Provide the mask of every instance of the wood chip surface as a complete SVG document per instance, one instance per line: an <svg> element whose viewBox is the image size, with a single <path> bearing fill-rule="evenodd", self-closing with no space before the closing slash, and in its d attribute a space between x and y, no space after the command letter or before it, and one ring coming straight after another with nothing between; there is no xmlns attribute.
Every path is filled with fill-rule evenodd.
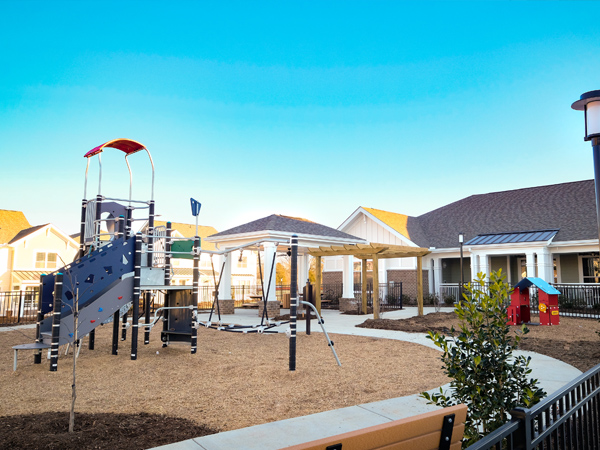
<svg viewBox="0 0 600 450"><path fill-rule="evenodd" d="M153 331L150 345L143 345L143 331L139 339L138 361L130 361L131 329L127 341L119 341L119 356L111 355L112 325L97 328L96 350L88 351L86 339L77 362L77 393L76 412L158 413L185 418L225 431L365 403L413 394L443 385L448 382L442 370L439 351L416 344L386 339L331 334L342 365L338 367L322 333L298 336L296 372L289 372L289 340L282 334L246 334L225 332L202 328L198 330L198 353L191 356L188 344L173 344L163 350L157 330ZM33 351L20 351L18 371L13 373L13 345L33 342L34 330L0 332L0 415L13 415L53 411L68 411L70 406L72 375L72 355L65 356L63 347L58 364L58 372L49 372L49 362L44 351L41 365L33 365Z"/></svg>

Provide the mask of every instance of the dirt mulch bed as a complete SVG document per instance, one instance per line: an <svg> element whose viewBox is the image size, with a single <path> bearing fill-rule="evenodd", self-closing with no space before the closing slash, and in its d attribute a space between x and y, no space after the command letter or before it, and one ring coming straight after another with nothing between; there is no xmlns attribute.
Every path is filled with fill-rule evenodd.
<svg viewBox="0 0 600 450"><path fill-rule="evenodd" d="M289 341L283 334L246 334L225 332L202 328L198 330L198 353L191 356L189 345L175 344L163 349L156 333L152 334L150 345L143 345L143 336L139 340L138 361L130 361L130 341L120 342L119 356L111 355L111 325L96 329L96 350L88 351L86 341L77 363L76 427L82 425L82 431L65 437L71 396L72 356L60 355L57 372L50 372L45 352L42 365L34 365L32 352L20 351L18 371L12 372L13 345L32 342L34 329L0 332L0 423L0 448L7 448L2 444L23 434L22 429L5 427L9 416L22 423L36 422L26 416L43 414L62 411L61 428L50 424L41 427L44 433L38 442L47 442L46 446L28 448L90 448L136 448L138 438L123 429L120 440L106 445L101 439L129 420L137 421L136 430L146 421L154 434L169 436L170 442L188 439L189 435L172 431L171 419L185 419L204 429L225 431L370 402L413 394L440 386L448 382L440 366L438 351L416 344L393 340L341 335L330 335L343 366L338 367L322 333L298 336L296 372L288 371ZM106 414L110 428L103 432L99 421L89 423L83 414ZM53 447L48 434L53 435L61 444ZM34 442L33 429L24 433ZM19 441L8 448L18 448L24 441ZM132 419L123 420L116 414L124 414ZM159 420L154 419L154 415L167 416Z"/></svg>
<svg viewBox="0 0 600 450"><path fill-rule="evenodd" d="M69 412L47 412L36 414L0 417L2 428L0 435L0 449L50 449L65 450L120 449L141 450L182 440L212 434L218 431L199 425L187 419L144 413L135 414L79 413L76 418L76 425L72 434L68 433Z"/></svg>
<svg viewBox="0 0 600 450"><path fill-rule="evenodd" d="M520 349L537 352L560 360L572 365L582 371L586 371L600 363L600 336L595 332L600 331L600 325L597 320L567 317L560 317L560 326L550 326L528 325L530 331L521 342ZM439 312L410 318L393 320L389 319L368 319L357 327L393 330L417 333L425 333L431 331L449 335L451 326L458 330L460 324L455 312ZM533 320L538 320L534 315Z"/></svg>

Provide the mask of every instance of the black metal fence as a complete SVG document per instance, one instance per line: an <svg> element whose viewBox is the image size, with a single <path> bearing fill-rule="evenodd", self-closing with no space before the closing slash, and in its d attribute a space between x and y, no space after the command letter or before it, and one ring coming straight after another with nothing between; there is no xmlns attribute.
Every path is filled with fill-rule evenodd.
<svg viewBox="0 0 600 450"><path fill-rule="evenodd" d="M0 292L0 325L9 324L31 323L36 321L38 300L38 291L12 291Z"/></svg>
<svg viewBox="0 0 600 450"><path fill-rule="evenodd" d="M600 449L600 363L530 409L520 408L511 412L512 420L473 445L469 446L468 450L508 449L537 450L555 449L559 450Z"/></svg>
<svg viewBox="0 0 600 450"><path fill-rule="evenodd" d="M568 283L557 283L552 285L561 293L558 297L560 315L571 317L594 318L600 318L600 284L592 284L582 283L578 284ZM447 298L459 298L459 284L442 284L440 287L440 294L443 300ZM530 310L531 314L539 314L537 287L530 287ZM511 299L507 299L508 305Z"/></svg>
<svg viewBox="0 0 600 450"><path fill-rule="evenodd" d="M380 309L381 311L402 309L403 305L403 287L401 282L396 282L394 283L379 283L379 296ZM367 307L373 307L373 286L370 282L367 286ZM361 283L354 283L354 296L357 301L362 302L362 287Z"/></svg>

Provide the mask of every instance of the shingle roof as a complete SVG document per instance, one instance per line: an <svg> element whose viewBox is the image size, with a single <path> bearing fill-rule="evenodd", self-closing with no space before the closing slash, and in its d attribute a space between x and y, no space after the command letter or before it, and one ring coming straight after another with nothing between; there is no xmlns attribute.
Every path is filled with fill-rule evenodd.
<svg viewBox="0 0 600 450"><path fill-rule="evenodd" d="M40 225L32 227L22 230L7 243L11 244L25 237L35 232L49 224L43 224L45 225Z"/></svg>
<svg viewBox="0 0 600 450"><path fill-rule="evenodd" d="M596 209L595 202L594 180L581 181L491 193L471 196L422 215L408 220L408 228L412 241L423 247L450 248L458 247L458 232L464 232L466 242L479 234L487 234L548 229L559 229L554 242L563 241L597 239Z"/></svg>
<svg viewBox="0 0 600 450"><path fill-rule="evenodd" d="M31 227L24 214L20 211L4 210L0 209L0 244L8 243L10 241L22 230Z"/></svg>
<svg viewBox="0 0 600 450"><path fill-rule="evenodd" d="M279 215L274 214L212 235L211 237L221 237L231 235L241 234L265 231L272 231L317 236L322 236L334 238L351 239L360 239L353 236L330 227L303 219Z"/></svg>

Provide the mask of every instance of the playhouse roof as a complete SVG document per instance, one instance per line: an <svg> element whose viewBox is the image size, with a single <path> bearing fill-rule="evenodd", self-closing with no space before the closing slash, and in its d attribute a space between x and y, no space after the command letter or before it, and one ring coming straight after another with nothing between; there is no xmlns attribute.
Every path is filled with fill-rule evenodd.
<svg viewBox="0 0 600 450"><path fill-rule="evenodd" d="M526 277L519 282L515 285L515 289L522 291L528 288L533 285L537 287L547 294L558 295L562 293L540 278L534 277Z"/></svg>

